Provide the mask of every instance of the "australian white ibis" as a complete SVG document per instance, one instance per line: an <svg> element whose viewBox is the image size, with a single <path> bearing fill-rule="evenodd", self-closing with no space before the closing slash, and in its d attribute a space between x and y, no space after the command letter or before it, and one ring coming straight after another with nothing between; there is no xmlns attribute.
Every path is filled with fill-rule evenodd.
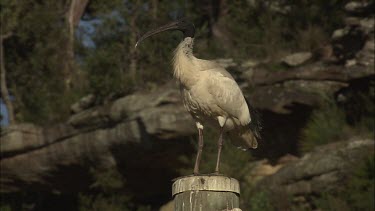
<svg viewBox="0 0 375 211"><path fill-rule="evenodd" d="M223 142L223 133L228 132L232 142L244 149L257 148L257 139L260 139L258 122L255 121L253 113L241 90L231 74L216 62L196 58L193 54L193 45L195 32L195 28L193 24L185 19L181 19L147 32L137 41L136 46L146 38L164 31L171 30L178 30L183 33L184 38L175 50L173 59L174 77L180 81L180 89L184 104L187 109L195 120L199 135L199 139L198 150L194 170L194 174L199 174L199 167L203 146L203 133L204 125L210 124L219 129L220 133L218 141L218 152L215 173L219 173L220 158Z"/></svg>

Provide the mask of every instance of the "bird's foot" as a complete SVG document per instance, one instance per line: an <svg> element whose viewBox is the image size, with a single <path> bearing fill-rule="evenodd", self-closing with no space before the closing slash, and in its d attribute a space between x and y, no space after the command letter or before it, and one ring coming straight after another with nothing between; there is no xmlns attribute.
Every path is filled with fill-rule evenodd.
<svg viewBox="0 0 375 211"><path fill-rule="evenodd" d="M217 171L214 172L208 175L217 176L223 176L223 174L222 174Z"/></svg>

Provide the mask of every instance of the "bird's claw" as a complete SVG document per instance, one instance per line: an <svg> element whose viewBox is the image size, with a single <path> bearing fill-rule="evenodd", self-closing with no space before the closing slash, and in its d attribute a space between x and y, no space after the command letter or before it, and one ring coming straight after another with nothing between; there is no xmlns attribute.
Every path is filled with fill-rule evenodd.
<svg viewBox="0 0 375 211"><path fill-rule="evenodd" d="M208 175L219 176L223 176L223 174L222 174L217 171L214 172Z"/></svg>

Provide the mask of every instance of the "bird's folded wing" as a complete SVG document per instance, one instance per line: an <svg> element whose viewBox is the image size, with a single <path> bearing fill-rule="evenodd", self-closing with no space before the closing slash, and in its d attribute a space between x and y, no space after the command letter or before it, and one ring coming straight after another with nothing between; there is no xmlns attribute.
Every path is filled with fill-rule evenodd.
<svg viewBox="0 0 375 211"><path fill-rule="evenodd" d="M216 68L211 70L206 70L211 72L209 73L210 77L207 80L208 91L212 95L214 99L216 104L222 109L230 116L238 119L242 125L247 125L251 120L249 110L244 97L241 90L236 82L232 77L228 77L227 74L231 75L223 68L219 69Z"/></svg>

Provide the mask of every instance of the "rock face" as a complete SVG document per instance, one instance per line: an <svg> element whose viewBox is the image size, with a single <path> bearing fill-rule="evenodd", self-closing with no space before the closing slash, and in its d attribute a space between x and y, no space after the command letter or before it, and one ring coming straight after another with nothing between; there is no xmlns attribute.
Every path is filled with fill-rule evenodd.
<svg viewBox="0 0 375 211"><path fill-rule="evenodd" d="M348 177L353 169L357 168L359 163L369 155L374 153L374 140L364 139L352 139L354 140L339 142L316 148L316 149L297 160L288 163L275 173L265 177L258 182L254 191L268 191L274 196L279 195L279 197L284 198L288 195L292 197L291 201L301 201L303 206L308 206L308 198L312 196L321 194L328 190L336 188L341 184L345 184L345 181ZM277 207L278 210L282 210L286 207Z"/></svg>
<svg viewBox="0 0 375 211"><path fill-rule="evenodd" d="M373 64L374 62L373 56L375 52L366 52L358 53L364 50L364 45L371 45L365 42L374 42L374 16L370 14L372 14L375 8L375 4L366 1L360 2L353 1L346 4L345 9L348 15L344 22L345 26L342 28L335 31L332 36L332 41L334 48L335 55L339 61L344 62L353 58L361 60L365 60L363 64ZM370 49L367 46L366 49Z"/></svg>
<svg viewBox="0 0 375 211"><path fill-rule="evenodd" d="M193 148L189 141L190 137L196 134L194 122L181 103L178 87L174 81L152 91L139 92L99 105L95 104L95 96L89 95L71 107L72 115L67 121L60 124L43 127L30 124L15 125L1 130L0 192L9 192L28 189L35 190L55 190L61 192L77 191L90 184L89 166L104 168L111 166L118 167L140 193L153 197L162 192L169 197L169 180L178 175L176 169L181 168L177 156L181 154L193 155ZM290 55L289 68L284 65L271 68L264 62L251 60L238 63L231 59L222 59L218 62L230 70L235 70L235 77L253 107L261 111L264 117L265 131L273 131L264 134L265 141L261 143L258 152L265 153L279 153L280 146L296 148L299 129L304 126L310 110L320 104L324 96L334 97L343 95L341 91L359 81L373 81L375 76L374 67L374 17L367 13L373 4L352 3L345 6L349 16L345 23L345 27L335 32L326 54L330 57L332 53L338 59L330 62L310 59L310 52L296 57L304 57L295 60L296 55ZM346 169L340 163L339 152L349 153L348 160L358 155L356 147L369 146L374 143L365 141L343 145L338 151L332 148L319 150L291 164L276 167L262 163L262 177L271 172L274 176L265 177L260 183L284 188L294 195L298 195L300 191L312 193L325 182L336 181L337 168ZM159 181L151 184L154 192L150 192L150 188L139 182L139 178L146 179L150 174ZM290 142L269 146L269 141L280 137ZM319 161L323 170L311 165ZM304 177L312 181L306 183ZM288 153L294 149L287 148ZM324 159L332 161L325 163ZM293 137L284 137L291 134Z"/></svg>
<svg viewBox="0 0 375 211"><path fill-rule="evenodd" d="M90 107L94 104L96 99L95 95L91 94L88 95L82 98L79 102L75 103L71 106L71 109L72 113L77 113L86 109Z"/></svg>
<svg viewBox="0 0 375 211"><path fill-rule="evenodd" d="M4 129L1 134L1 191L14 191L26 187L37 187L61 189L78 188L74 185L58 184L54 178L61 174L62 169L75 167L72 171L79 169L77 166L84 166L88 163L94 163L98 166L115 166L133 159L134 153L128 153L130 146L136 146L141 148L139 152L150 153L144 163L150 162L153 156L162 153L165 158L176 152L187 153L191 156L192 150L187 137L194 135L196 131L193 120L182 106L177 85L173 82L150 92L140 92L120 98L104 105L93 105L91 100L95 97L87 97L81 101L79 107L66 123L42 128L34 125L26 124L12 126ZM320 103L322 94L332 96L344 87L350 86L351 81L374 77L373 66L369 65L357 64L347 67L340 65L316 62L307 65L286 70L274 71L262 68L261 65L251 66L239 64L238 69L243 70L243 74L237 78L251 103L255 108L277 114L289 114L294 112L293 105L298 104L313 107ZM360 51L368 56L373 50L373 45L369 43ZM177 161L173 164L163 164L164 159L159 159L158 164L162 168L172 165L178 165ZM147 146L157 146L157 148L147 152ZM84 174L78 170L75 174ZM282 127L280 132L285 133Z"/></svg>
<svg viewBox="0 0 375 211"><path fill-rule="evenodd" d="M327 94L328 96L332 96L342 88L349 86L350 82L362 78L373 77L373 66L354 65L349 67L344 67L340 65L326 65L317 61L316 63L311 64L285 71L281 70L276 72L266 71L262 68L249 69L244 73L247 77L248 84L247 88L249 89L251 94L248 94L250 101L256 108L270 110L276 113L288 113L292 112L289 108L294 104L301 104L311 106L316 106L322 101L321 94Z"/></svg>
<svg viewBox="0 0 375 211"><path fill-rule="evenodd" d="M160 181L153 188L154 192L149 194L160 194L160 190L170 187L162 182L168 183L173 176L177 176L175 171L180 165L178 159L170 159L182 154L191 153L192 148L187 137L196 133L194 124L190 116L183 107L179 99L178 89L172 83L167 86L149 93L139 93L121 98L107 105L92 107L71 116L67 123L42 128L31 124L14 125L4 129L1 134L1 175L0 180L1 192L11 192L21 190L54 190L60 192L78 191L90 185L89 165L98 168L118 167L129 172L122 172L130 178L138 178L143 173L136 170L141 165L154 179L159 177ZM143 187L139 184L134 184L140 192L146 192L149 187ZM154 159L161 154L162 158ZM168 194L167 190L162 194Z"/></svg>
<svg viewBox="0 0 375 211"><path fill-rule="evenodd" d="M310 59L312 58L312 53L308 52L300 52L288 56L282 59L282 63L283 62L288 65L294 67L294 66L298 66L304 63Z"/></svg>

